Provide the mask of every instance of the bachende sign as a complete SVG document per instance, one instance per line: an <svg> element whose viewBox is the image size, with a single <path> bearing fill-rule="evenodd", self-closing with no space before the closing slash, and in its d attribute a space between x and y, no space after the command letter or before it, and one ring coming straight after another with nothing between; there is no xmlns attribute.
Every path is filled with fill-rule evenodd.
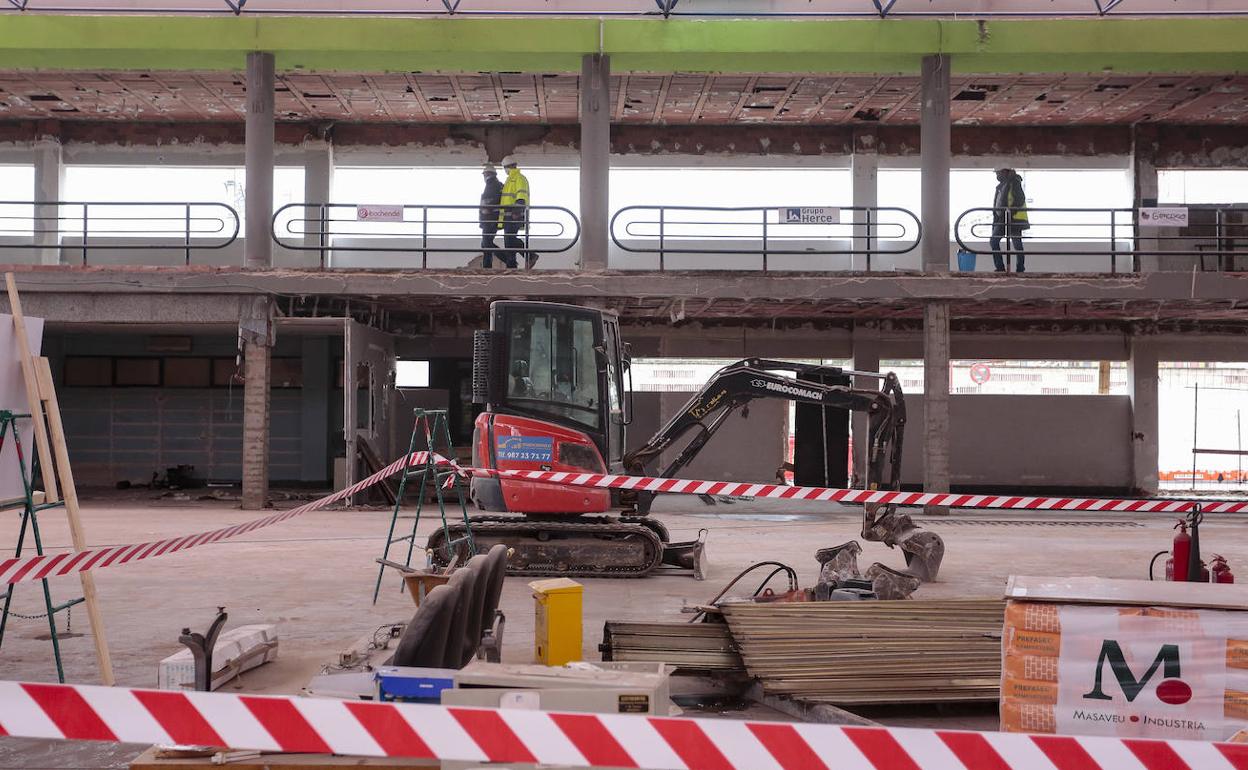
<svg viewBox="0 0 1248 770"><path fill-rule="evenodd" d="M1138 213L1138 222L1141 227L1186 227L1189 223L1188 207L1153 207L1151 208L1139 208Z"/></svg>
<svg viewBox="0 0 1248 770"><path fill-rule="evenodd" d="M356 209L357 221L404 222L403 205L358 205Z"/></svg>

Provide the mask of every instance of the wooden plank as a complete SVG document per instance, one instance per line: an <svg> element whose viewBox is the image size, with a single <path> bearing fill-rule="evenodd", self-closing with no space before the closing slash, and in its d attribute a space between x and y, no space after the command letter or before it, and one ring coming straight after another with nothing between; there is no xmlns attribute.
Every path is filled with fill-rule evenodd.
<svg viewBox="0 0 1248 770"><path fill-rule="evenodd" d="M380 471L385 467L380 457L367 439L360 435L357 440L357 452L364 461L370 474L374 474ZM383 480L377 486L390 506L397 506L397 484L392 477Z"/></svg>
<svg viewBox="0 0 1248 770"><path fill-rule="evenodd" d="M1006 598L1025 601L1146 606L1159 606L1233 610L1248 610L1248 584L1220 584L1114 579L1091 577L1056 577L1010 576L1005 593Z"/></svg>
<svg viewBox="0 0 1248 770"><path fill-rule="evenodd" d="M65 439L64 429L49 362L45 356L36 360L36 376L39 393L46 410L51 446L55 459L56 474L59 478L71 535L71 541L76 552L86 550L87 542L81 520L79 502ZM116 683L93 575L89 572L78 572L91 627L98 666L102 682L109 687Z"/></svg>
<svg viewBox="0 0 1248 770"><path fill-rule="evenodd" d="M256 757L245 757L218 764L211 760L216 751L205 752L207 756L170 759L160 758L161 749L152 746L131 762L129 770L217 770L224 767L239 770L338 770L342 768L367 768L380 767L392 770L423 770L440 767L438 761L413 759L356 757L335 755L262 753Z"/></svg>
<svg viewBox="0 0 1248 770"><path fill-rule="evenodd" d="M38 391L46 410L50 441L55 459L56 474L60 480L74 551L84 551L87 547L85 532L81 521L80 508L70 462L58 400L52 377L49 360L45 357L39 357L35 366ZM92 631L98 665L103 683L111 687L115 682L107 640L93 576L90 572L80 572L79 574Z"/></svg>
<svg viewBox="0 0 1248 770"><path fill-rule="evenodd" d="M895 703L990 701L998 697L1001 666L1001 633L1005 602L994 600L939 600L764 604L726 604L722 607L748 673L760 680L765 693L844 705Z"/></svg>

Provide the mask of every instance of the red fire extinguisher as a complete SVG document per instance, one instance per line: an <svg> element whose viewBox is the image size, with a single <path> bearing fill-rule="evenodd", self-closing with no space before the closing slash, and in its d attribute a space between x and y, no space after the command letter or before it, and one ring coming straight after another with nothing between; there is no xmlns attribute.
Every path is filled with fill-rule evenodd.
<svg viewBox="0 0 1248 770"><path fill-rule="evenodd" d="M1211 561L1212 582L1228 584L1234 583L1234 576L1229 567L1224 557L1214 554Z"/></svg>
<svg viewBox="0 0 1248 770"><path fill-rule="evenodd" d="M1178 531L1173 540L1171 555L1166 562L1166 581L1187 581L1191 546L1191 537L1188 533L1186 522L1181 519L1175 527Z"/></svg>

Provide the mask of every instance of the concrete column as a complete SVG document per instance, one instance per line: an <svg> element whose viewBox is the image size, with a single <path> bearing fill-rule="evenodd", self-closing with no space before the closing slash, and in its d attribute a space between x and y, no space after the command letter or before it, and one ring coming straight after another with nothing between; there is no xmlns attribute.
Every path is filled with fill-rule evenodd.
<svg viewBox="0 0 1248 770"><path fill-rule="evenodd" d="M609 236L609 170L611 105L610 100L610 64L607 55L585 55L582 60L581 89L580 219L582 227L580 268L586 270L601 270L607 268Z"/></svg>
<svg viewBox="0 0 1248 770"><path fill-rule="evenodd" d="M65 197L65 167L63 161L63 149L60 140L55 138L44 138L37 141L33 150L34 176L33 200L48 203L59 201ZM35 206L34 241L37 248L37 259L39 264L48 265L60 264L61 258L58 215L60 211L56 205ZM72 212L76 217L79 212Z"/></svg>
<svg viewBox="0 0 1248 770"><path fill-rule="evenodd" d="M303 144L304 190L303 201L307 206L298 215L306 218L304 242L305 247L316 247L321 245L320 222L321 209L318 204L330 203L334 169L334 149L332 143L323 140L317 141L308 140ZM326 245L328 245L328 235L326 235Z"/></svg>
<svg viewBox="0 0 1248 770"><path fill-rule="evenodd" d="M1136 494L1155 495L1159 488L1159 364L1156 346L1149 340L1133 338L1130 344L1128 387L1131 407L1132 430L1131 441L1133 461L1131 487Z"/></svg>
<svg viewBox="0 0 1248 770"><path fill-rule="evenodd" d="M1141 135L1141 129L1132 127L1132 153L1133 205L1137 207L1149 207L1158 205L1159 193L1158 171L1155 163L1155 154L1153 142L1148 134ZM1170 269L1190 269L1195 258L1142 256L1138 258L1140 271L1148 272ZM1141 252L1155 252L1161 249L1161 235L1172 231L1168 228L1150 228L1139 230L1138 247Z"/></svg>
<svg viewBox="0 0 1248 770"><path fill-rule="evenodd" d="M272 250L271 227L273 200L274 154L275 136L274 111L275 66L273 54L261 52L248 53L246 68L245 179L245 266L251 268L269 268L272 264Z"/></svg>
<svg viewBox="0 0 1248 770"><path fill-rule="evenodd" d="M932 301L924 306L924 414L923 437L924 465L924 492L948 492L950 488L950 425L949 402L950 340L950 304L944 301ZM935 509L928 512L945 512L945 509Z"/></svg>
<svg viewBox="0 0 1248 770"><path fill-rule="evenodd" d="M853 368L858 371L875 372L880 371L880 348L879 331L875 327L854 327L852 335ZM860 484L868 462L869 436L869 417L863 412L856 411L851 414L851 433L853 444L853 463L854 473ZM881 382L875 378L857 377L854 383L855 387L865 389L878 390Z"/></svg>
<svg viewBox="0 0 1248 770"><path fill-rule="evenodd" d="M928 55L922 59L921 90L921 116L920 155L922 200L921 215L923 234L921 249L922 267L925 272L948 273L950 263L949 234L949 194L951 161L950 74L950 57L946 55Z"/></svg>
<svg viewBox="0 0 1248 770"><path fill-rule="evenodd" d="M272 301L265 297L255 299L245 311L239 323L239 339L242 346L244 362L242 478L242 509L257 510L266 507L269 479L270 397L271 354L274 341Z"/></svg>
<svg viewBox="0 0 1248 770"><path fill-rule="evenodd" d="M878 206L878 178L879 158L872 141L872 150L863 149L856 141L854 152L851 158L852 205L857 208L873 208ZM872 250L877 245L873 236L879 229L874 224L868 229L867 222L867 212L856 211L854 215L854 250L861 252ZM853 257L853 270L868 270L868 258L865 253ZM877 213L871 211L872 223ZM874 269L879 269L879 265L873 265Z"/></svg>

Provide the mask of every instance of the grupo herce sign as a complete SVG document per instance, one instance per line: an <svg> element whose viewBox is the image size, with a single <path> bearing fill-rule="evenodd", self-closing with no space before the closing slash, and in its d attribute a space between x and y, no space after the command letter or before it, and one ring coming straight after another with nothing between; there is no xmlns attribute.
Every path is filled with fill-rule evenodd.
<svg viewBox="0 0 1248 770"><path fill-rule="evenodd" d="M1150 207L1138 209L1138 224L1142 227L1186 227L1189 223L1189 210L1185 207Z"/></svg>

